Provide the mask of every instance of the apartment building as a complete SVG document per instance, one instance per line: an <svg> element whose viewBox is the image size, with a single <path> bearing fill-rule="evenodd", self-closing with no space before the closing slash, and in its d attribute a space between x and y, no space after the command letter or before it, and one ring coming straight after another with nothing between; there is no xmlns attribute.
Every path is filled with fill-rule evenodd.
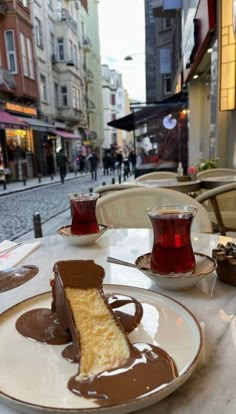
<svg viewBox="0 0 236 414"><path fill-rule="evenodd" d="M108 125L108 123L117 119L121 118L127 114L129 110L129 99L126 91L123 87L122 82L122 75L114 69L110 69L107 65L102 65L102 75L103 97L104 126L104 133L105 137L103 146L105 150L110 151L110 150L118 148L123 150L127 147L131 145L130 133L124 130L113 128Z"/></svg>
<svg viewBox="0 0 236 414"><path fill-rule="evenodd" d="M0 162L1 168L6 167L11 171L12 176L20 179L24 176L33 176L33 163L32 156L34 149L34 142L32 133L29 128L24 122L14 115L23 115L27 114L37 116L37 105L39 94L37 80L36 63L33 44L32 22L29 8L26 5L26 1L1 1L0 6L0 115Z"/></svg>
<svg viewBox="0 0 236 414"><path fill-rule="evenodd" d="M34 111L27 111L19 112L17 107L15 112L27 128L27 132L21 134L28 134L32 137L31 156L32 169L29 173L29 168L24 171L24 175L29 176L40 174L54 174L56 170L56 153L61 146L65 151L70 161L70 168L74 166L76 157L79 152L87 153L89 147L97 148L98 153L103 141L103 115L99 38L98 33L98 26L97 1L93 0L72 1L68 0L32 1L15 1L1 2L1 11L0 29L6 45L11 45L11 39L6 38L6 30L13 25L9 20L11 16L16 14L20 23L16 24L15 45L19 43L16 58L19 68L14 73L14 68L10 66L13 59L12 54L7 62L9 53L3 51L6 67L13 81L19 80L17 84L19 89L25 87L27 98L34 99ZM8 153L3 163L10 168ZM27 95L32 94L32 85L36 85L33 97ZM23 91L19 90L19 99L22 101ZM20 29L22 22L28 27L23 30ZM27 37L24 42L23 35L19 33L19 29ZM14 89L11 101L17 96ZM13 10L9 14L10 4ZM15 108L11 104L11 112ZM19 174L15 174L16 178L20 178ZM6 10L2 7L6 3ZM23 17L24 12L28 20Z"/></svg>
<svg viewBox="0 0 236 414"><path fill-rule="evenodd" d="M160 101L174 94L179 88L180 79L182 67L181 42L181 2L174 0L170 3L169 7L166 6L164 1L156 0L145 0L145 14L146 36L146 90L147 102Z"/></svg>

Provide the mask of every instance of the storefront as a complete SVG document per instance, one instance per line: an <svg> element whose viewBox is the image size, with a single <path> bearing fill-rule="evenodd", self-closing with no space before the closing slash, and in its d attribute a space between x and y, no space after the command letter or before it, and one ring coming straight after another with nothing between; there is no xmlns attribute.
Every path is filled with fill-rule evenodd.
<svg viewBox="0 0 236 414"><path fill-rule="evenodd" d="M16 117L9 114L5 110L0 110L0 168L5 171L6 175L7 175L13 179L21 180L27 173L27 151L31 151L30 150L32 143L30 139L30 134L28 125L21 120Z"/></svg>

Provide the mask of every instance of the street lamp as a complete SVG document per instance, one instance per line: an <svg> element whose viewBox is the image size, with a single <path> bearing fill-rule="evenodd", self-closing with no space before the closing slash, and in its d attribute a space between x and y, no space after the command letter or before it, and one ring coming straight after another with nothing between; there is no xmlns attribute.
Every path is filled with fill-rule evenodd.
<svg viewBox="0 0 236 414"><path fill-rule="evenodd" d="M127 55L124 59L125 61L129 61L133 60L133 56L142 55L146 54L143 52L139 52L141 53L136 53Z"/></svg>

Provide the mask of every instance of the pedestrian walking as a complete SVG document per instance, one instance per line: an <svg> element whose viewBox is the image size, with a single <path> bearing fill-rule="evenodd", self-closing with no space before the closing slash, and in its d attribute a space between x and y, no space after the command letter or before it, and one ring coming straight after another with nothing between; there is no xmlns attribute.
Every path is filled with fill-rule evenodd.
<svg viewBox="0 0 236 414"><path fill-rule="evenodd" d="M89 154L87 158L89 164L91 175L92 180L97 180L97 164L98 160L95 151L91 151L93 152Z"/></svg>
<svg viewBox="0 0 236 414"><path fill-rule="evenodd" d="M66 176L67 172L67 168L68 160L62 149L61 148L56 157L57 166L59 170L61 180L61 184L62 182L64 185L64 180Z"/></svg>

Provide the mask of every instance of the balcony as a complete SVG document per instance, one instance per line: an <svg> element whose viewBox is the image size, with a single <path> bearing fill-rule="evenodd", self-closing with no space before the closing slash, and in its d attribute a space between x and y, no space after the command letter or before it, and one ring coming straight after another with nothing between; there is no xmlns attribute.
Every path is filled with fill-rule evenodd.
<svg viewBox="0 0 236 414"><path fill-rule="evenodd" d="M84 52L91 52L92 48L92 45L90 39L87 37L86 36L83 40L83 48Z"/></svg>
<svg viewBox="0 0 236 414"><path fill-rule="evenodd" d="M88 113L92 113L96 112L96 108L95 104L92 100L88 99L88 103L87 108Z"/></svg>
<svg viewBox="0 0 236 414"><path fill-rule="evenodd" d="M78 30L78 25L77 23L71 16L68 9L64 8L62 8L57 10L57 21L60 22L65 22L70 29L76 34L77 34Z"/></svg>
<svg viewBox="0 0 236 414"><path fill-rule="evenodd" d="M94 79L94 77L93 72L89 69L87 69L85 73L85 77L86 83L92 83Z"/></svg>
<svg viewBox="0 0 236 414"><path fill-rule="evenodd" d="M177 10L181 9L182 7L182 0L154 0L152 1L152 5L153 13L154 17L175 17L176 15Z"/></svg>
<svg viewBox="0 0 236 414"><path fill-rule="evenodd" d="M15 90L16 88L16 83L14 77L8 70L1 67L0 68L0 90L2 86L9 91Z"/></svg>
<svg viewBox="0 0 236 414"><path fill-rule="evenodd" d="M0 0L0 17L4 16L3 17L6 15L8 9L8 5L6 0Z"/></svg>

